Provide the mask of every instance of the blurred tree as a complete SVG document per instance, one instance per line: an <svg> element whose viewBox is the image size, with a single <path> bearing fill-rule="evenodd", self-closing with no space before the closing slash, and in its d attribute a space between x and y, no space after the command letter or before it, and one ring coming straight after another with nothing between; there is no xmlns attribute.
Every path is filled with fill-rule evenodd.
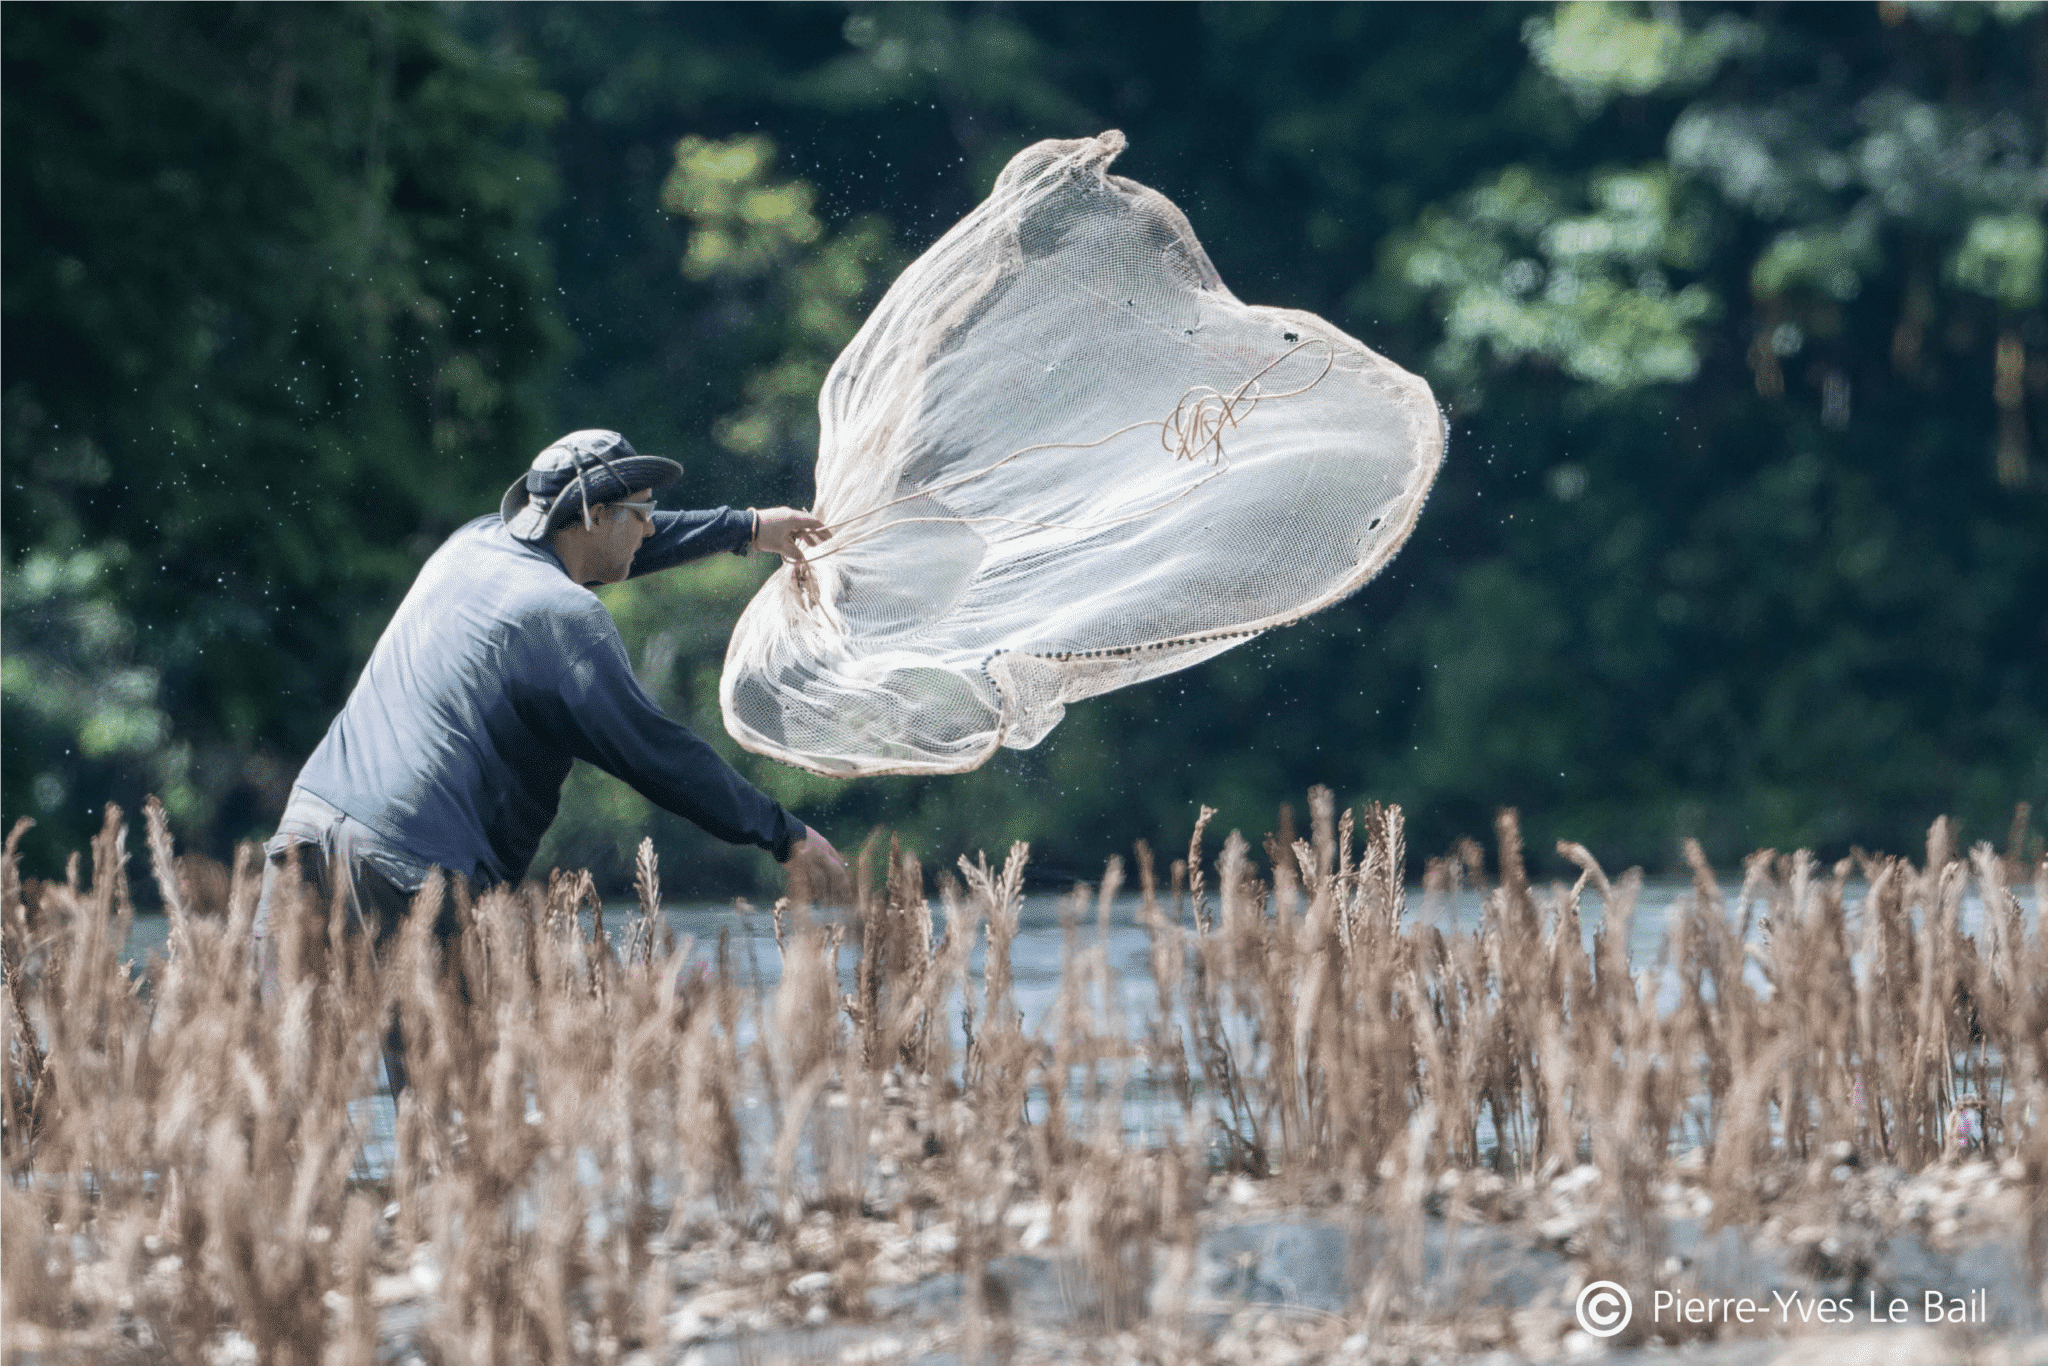
<svg viewBox="0 0 2048 1366"><path fill-rule="evenodd" d="M1547 824L1597 830L1632 854L1665 832L1709 833L1715 844L1910 842L1932 811L1951 810L1990 834L2018 800L2048 792L2048 546L2038 534L2048 505L2025 410L2048 386L2040 263L2048 188L2048 12L2038 5L1845 7L1731 12L1567 3L1525 27L1537 67L1571 98L1580 129L1558 155L1489 172L1389 242L1387 273L1444 321L1429 369L1479 432L1506 434L1504 406L1522 423L1533 395L1566 419L1523 447L1524 466L1550 466L1507 511L1490 551L1459 572L1459 605L1431 622L1468 640L1525 640L1511 673L1498 662L1458 671L1503 680L1493 703L1437 711L1419 737L1418 787L1542 803ZM1526 752L1559 771L1552 792L1502 790L1507 758L1470 751L1462 738L1508 717Z"/></svg>
<svg viewBox="0 0 2048 1366"><path fill-rule="evenodd" d="M125 546L69 552L32 549L19 566L0 567L0 597L6 601L6 652L0 660L0 691L7 699L8 755L34 756L39 762L22 795L43 812L63 812L72 792L103 793L138 778L163 797L167 807L188 817L206 808L202 795L192 788L191 751L162 705L161 673L155 666L137 661L137 625L115 590L125 575ZM9 814L20 809L10 791Z"/></svg>
<svg viewBox="0 0 2048 1366"><path fill-rule="evenodd" d="M525 68L459 42L432 9L409 6L268 7L81 5L5 11L5 560L8 567L5 798L8 815L37 815L45 849L75 847L110 795L135 805L145 784L162 791L187 830L227 839L263 831L419 560L451 526L478 512L545 432L538 385L559 342L544 245L535 230L552 178L536 137L559 108Z"/></svg>
<svg viewBox="0 0 2048 1366"><path fill-rule="evenodd" d="M827 371L905 259L893 248L891 226L878 213L861 214L829 234L813 211L817 192L805 181L770 177L775 144L766 135L756 134L721 142L687 135L676 146L674 167L662 188L662 207L692 226L681 268L686 278L711 284L773 336L764 342L773 359L745 376L741 405L712 424L718 443L732 454L788 466L813 459L818 441L817 398Z"/></svg>

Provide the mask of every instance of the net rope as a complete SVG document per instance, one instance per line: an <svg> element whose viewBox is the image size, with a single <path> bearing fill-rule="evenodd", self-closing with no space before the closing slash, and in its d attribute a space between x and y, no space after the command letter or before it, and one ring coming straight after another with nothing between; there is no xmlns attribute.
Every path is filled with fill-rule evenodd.
<svg viewBox="0 0 2048 1366"><path fill-rule="evenodd" d="M903 272L833 366L821 391L816 512L834 534L766 582L735 627L719 689L726 728L743 747L828 776L967 771L1005 745L1024 749L1044 739L1072 702L1183 668L1343 598L1379 570L1411 532L1444 450L1442 421L1426 384L1311 313L1244 305L1224 286L1183 214L1162 195L1106 170L1125 142L1114 130L1097 138L1036 143L1011 159L988 199Z"/></svg>

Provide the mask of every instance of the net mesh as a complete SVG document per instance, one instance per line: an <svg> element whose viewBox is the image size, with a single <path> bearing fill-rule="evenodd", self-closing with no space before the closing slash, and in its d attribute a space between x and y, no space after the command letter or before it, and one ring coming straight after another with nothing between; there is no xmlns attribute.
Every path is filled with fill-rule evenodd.
<svg viewBox="0 0 2048 1366"><path fill-rule="evenodd" d="M1444 452L1443 423L1426 384L1311 313L1242 304L1223 284L1183 214L1161 194L1106 171L1125 141L1115 130L1091 139L1039 142L1011 160L988 198L902 274L833 366L821 391L815 511L835 532L804 566L779 569L748 606L731 639L720 687L725 726L744 748L832 777L968 771L1003 747L1030 748L1058 724L1066 704L1184 668L1341 599L1374 575L1409 535Z"/></svg>

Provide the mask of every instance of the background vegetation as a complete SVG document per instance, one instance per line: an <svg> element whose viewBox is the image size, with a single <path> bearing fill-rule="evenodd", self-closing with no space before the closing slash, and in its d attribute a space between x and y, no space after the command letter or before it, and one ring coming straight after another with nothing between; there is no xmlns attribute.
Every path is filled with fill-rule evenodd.
<svg viewBox="0 0 2048 1366"><path fill-rule="evenodd" d="M1528 808L1532 849L1570 832L1610 862L1671 866L1686 834L1720 859L1757 845L1909 847L1935 812L1959 816L1965 841L2002 832L2015 801L2048 795L2048 315L2044 315L2048 10L1883 3L1873 6L11 6L4 11L4 336L0 336L6 818L36 816L23 858L38 873L98 828L101 803L162 792L181 834L214 851L263 833L419 562L558 430L608 424L687 464L676 504L806 502L818 378L897 269L969 208L1025 142L1122 127L1132 144L1119 169L1179 201L1240 297L1316 310L1431 380L1452 419L1451 456L1414 541L1381 578L1345 605L1170 680L1077 707L1046 743L964 778L831 783L740 755L742 769L843 841L887 821L933 858L1030 838L1040 875L1089 874L1132 837L1186 830L1201 799L1252 832L1311 782L1404 805L1418 854L1486 828L1497 805ZM725 560L609 591L635 660L663 703L722 745L714 687L729 624L768 565ZM738 891L772 871L579 769L543 860L591 864L623 885L643 831L661 845L674 893Z"/></svg>

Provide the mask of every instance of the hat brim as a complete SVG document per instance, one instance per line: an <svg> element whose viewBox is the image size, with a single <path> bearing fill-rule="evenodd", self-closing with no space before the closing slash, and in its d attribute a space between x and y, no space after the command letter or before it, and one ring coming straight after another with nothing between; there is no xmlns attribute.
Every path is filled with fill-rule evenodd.
<svg viewBox="0 0 2048 1366"><path fill-rule="evenodd" d="M681 463L662 456L637 454L610 460L608 464L584 469L583 482L592 506L625 498L641 488L661 490L683 474ZM512 483L501 500L500 515L513 538L529 541L541 540L581 513L583 502L574 478L547 505L534 504L523 473Z"/></svg>

